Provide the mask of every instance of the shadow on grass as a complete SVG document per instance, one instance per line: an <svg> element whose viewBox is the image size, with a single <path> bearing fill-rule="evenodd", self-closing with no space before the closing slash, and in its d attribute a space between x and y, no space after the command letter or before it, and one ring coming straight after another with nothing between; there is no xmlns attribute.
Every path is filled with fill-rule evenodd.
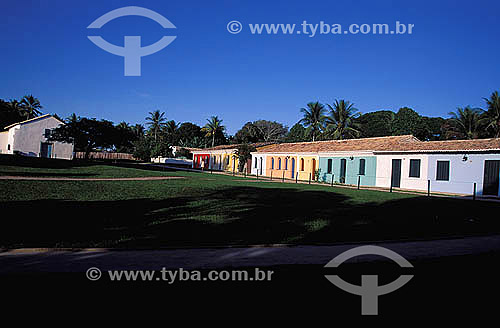
<svg viewBox="0 0 500 328"><path fill-rule="evenodd" d="M500 208L497 203L477 202L456 199L417 197L386 201L357 204L347 196L339 193L287 188L262 188L245 186L225 188L213 193L187 197L181 196L162 200L140 199L113 201L84 201L46 200L5 202L0 204L3 208L0 226L0 247L150 247L230 245L287 243L304 244L429 238L500 232L500 225L494 215Z"/></svg>
<svg viewBox="0 0 500 328"><path fill-rule="evenodd" d="M65 177L69 178L74 177L88 177L97 176L97 174L85 173L70 173L38 172L18 172L0 171L0 176L11 176L32 177Z"/></svg>

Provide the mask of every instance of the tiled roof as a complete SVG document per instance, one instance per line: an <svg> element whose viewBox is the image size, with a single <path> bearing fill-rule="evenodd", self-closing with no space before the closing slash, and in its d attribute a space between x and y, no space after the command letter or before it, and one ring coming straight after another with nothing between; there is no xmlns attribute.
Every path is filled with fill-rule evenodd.
<svg viewBox="0 0 500 328"><path fill-rule="evenodd" d="M445 152L458 151L476 151L480 150L484 151L493 150L500 150L500 138L493 138L489 139L460 140L432 141L402 144L396 145L391 149L387 150L388 151L420 152L432 152L441 151Z"/></svg>
<svg viewBox="0 0 500 328"><path fill-rule="evenodd" d="M5 129L10 129L10 128L19 124L23 124L28 123L33 121L42 119L50 117L55 117L49 114L46 114L36 117L23 121L17 122L9 125L4 128Z"/></svg>
<svg viewBox="0 0 500 328"><path fill-rule="evenodd" d="M221 150L232 149L236 149L240 144L231 144L229 145L221 145L213 147L203 149L199 149L195 151L201 152L206 151ZM274 144L274 142L261 142L257 143L249 144L256 148L269 145Z"/></svg>
<svg viewBox="0 0 500 328"><path fill-rule="evenodd" d="M289 143L275 144L262 147L258 149L258 152L265 153L313 153L326 152L349 151L380 151L384 150L389 151L394 149L403 147L408 144L421 143L418 139L411 135L406 135L402 136L397 136L381 137L354 139L336 140L309 142Z"/></svg>

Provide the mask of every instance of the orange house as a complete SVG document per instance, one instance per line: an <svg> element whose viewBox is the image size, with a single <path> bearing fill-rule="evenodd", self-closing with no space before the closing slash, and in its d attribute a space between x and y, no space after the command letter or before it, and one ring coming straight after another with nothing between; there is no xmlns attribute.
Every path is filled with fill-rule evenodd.
<svg viewBox="0 0 500 328"><path fill-rule="evenodd" d="M297 172L297 156L291 155L278 154L276 155L266 155L266 176L280 178L295 179Z"/></svg>

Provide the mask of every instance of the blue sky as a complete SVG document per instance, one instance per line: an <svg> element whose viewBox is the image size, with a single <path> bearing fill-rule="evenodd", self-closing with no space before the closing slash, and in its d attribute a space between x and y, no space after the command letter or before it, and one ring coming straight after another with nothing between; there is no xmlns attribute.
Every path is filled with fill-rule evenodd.
<svg viewBox="0 0 500 328"><path fill-rule="evenodd" d="M459 106L484 106L483 97L500 88L500 26L498 22L499 2L495 1L270 1L181 1L41 0L3 0L0 5L3 18L0 22L0 99L19 98L30 92L41 100L45 113L56 113L64 117L74 112L82 116L104 118L116 122L143 123L148 112L157 109L165 111L168 118L183 122L187 120L202 126L212 114L222 118L230 134L234 134L245 122L260 119L275 120L291 126L300 119L299 109L311 101L330 103L339 98L350 100L362 112L408 106L426 116L445 116ZM351 24L388 23L391 27L396 21L415 25L412 35L317 35L312 38L305 35L251 35L247 24L268 23L301 24L305 19L308 23ZM100 35L109 42L121 46L125 35L141 35L143 45L153 44L165 34L178 36L176 40L160 52L142 58L142 77L123 76L123 58L104 52L87 39L87 35ZM155 22L143 17L121 17L108 23L95 33L85 28L93 21L110 10L131 5L149 8L168 18L178 29L165 31ZM231 19L243 23L243 32L234 35L227 32L226 25Z"/></svg>

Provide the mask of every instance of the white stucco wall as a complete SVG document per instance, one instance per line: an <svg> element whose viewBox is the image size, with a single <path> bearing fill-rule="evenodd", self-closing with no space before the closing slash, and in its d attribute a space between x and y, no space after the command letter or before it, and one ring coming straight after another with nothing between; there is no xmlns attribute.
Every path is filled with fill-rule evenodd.
<svg viewBox="0 0 500 328"><path fill-rule="evenodd" d="M3 131L5 132L0 132L0 154L5 154L7 153L8 135L8 131Z"/></svg>
<svg viewBox="0 0 500 328"><path fill-rule="evenodd" d="M448 155L444 154L429 155L429 162L428 179L431 180L431 192L444 192L464 194L472 194L474 181L477 185L476 188L478 195L482 195L484 174L485 160L500 160L500 154L467 154L467 161L463 161L464 154L452 154ZM437 161L450 161L450 172L449 181L440 181L436 180Z"/></svg>
<svg viewBox="0 0 500 328"><path fill-rule="evenodd" d="M252 163L251 174L256 175L261 175L265 174L266 170L266 155L262 154L252 154ZM257 158L257 168L255 168L255 161ZM261 164L262 161L262 166Z"/></svg>
<svg viewBox="0 0 500 328"><path fill-rule="evenodd" d="M8 143L11 144L11 155L15 151L20 151L23 155L28 156L40 157L41 147L41 142L48 142L44 135L46 129L51 129L56 128L62 123L58 120L50 116L48 117L13 126L9 130ZM52 145L52 158L65 159L73 159L73 144L51 141Z"/></svg>
<svg viewBox="0 0 500 328"><path fill-rule="evenodd" d="M391 184L392 166L392 159L401 159L401 189L423 190L427 191L428 169L428 155L422 154L397 154L385 155L377 154L376 181L376 186L389 188ZM410 159L420 159L421 163L420 170L420 178L409 177L410 165Z"/></svg>

